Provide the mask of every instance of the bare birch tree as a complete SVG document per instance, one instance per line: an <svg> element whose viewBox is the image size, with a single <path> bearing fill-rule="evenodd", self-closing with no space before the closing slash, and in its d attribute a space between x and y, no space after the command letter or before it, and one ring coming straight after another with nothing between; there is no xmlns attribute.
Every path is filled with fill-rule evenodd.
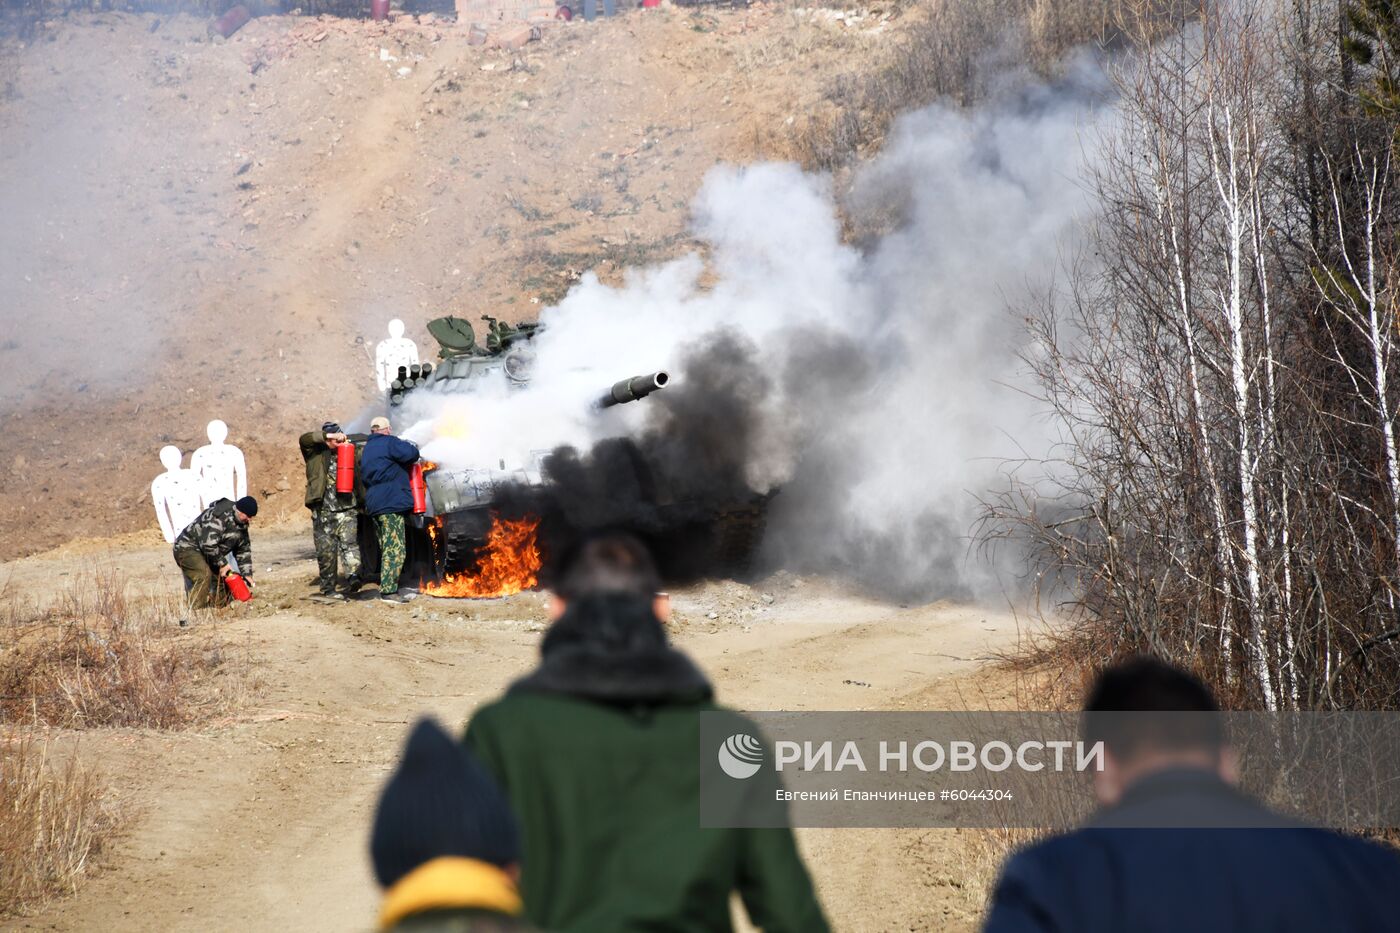
<svg viewBox="0 0 1400 933"><path fill-rule="evenodd" d="M1396 590L1400 579L1400 465L1395 434L1396 329L1390 148L1357 145L1339 161L1329 148L1338 134L1318 126L1300 134L1291 101L1304 98L1318 115L1319 72L1298 67L1297 23L1321 15L1312 2L1305 18L1248 1L1204 9L1198 25L1166 41L1147 42L1118 71L1123 117L1090 181L1101 203L1092 257L1070 269L1069 285L1033 316L1034 352L1026 357L1064 434L1055 462L989 505L987 533L1029 538L1040 579L1059 594L1071 626L1062 630L1076 652L1091 659L1146 649L1189 662L1229 691L1237 703L1272 709L1362 703L1393 706L1400 692L1362 670L1400 672ZM1310 200L1319 189L1328 192L1327 220Z"/></svg>

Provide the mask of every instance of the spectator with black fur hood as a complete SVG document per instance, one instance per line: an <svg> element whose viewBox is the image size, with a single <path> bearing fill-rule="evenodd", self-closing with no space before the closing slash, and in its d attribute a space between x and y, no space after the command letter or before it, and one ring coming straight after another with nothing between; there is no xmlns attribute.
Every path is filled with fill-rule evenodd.
<svg viewBox="0 0 1400 933"><path fill-rule="evenodd" d="M499 780L520 819L523 832L523 892L526 916L540 928L563 933L611 933L632 930L720 933L731 930L730 897L737 890L753 923L769 933L820 933L828 928L790 828L701 828L699 824L699 724L701 712L718 710L709 681L689 658L670 645L663 627L657 568L643 545L629 535L607 534L588 538L565 554L555 569L551 588L553 624L542 639L540 664L498 700L479 710L468 725L465 741Z"/></svg>

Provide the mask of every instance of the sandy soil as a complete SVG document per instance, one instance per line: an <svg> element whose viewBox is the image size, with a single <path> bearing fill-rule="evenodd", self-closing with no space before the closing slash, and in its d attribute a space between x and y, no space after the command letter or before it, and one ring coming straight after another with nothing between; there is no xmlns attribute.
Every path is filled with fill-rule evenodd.
<svg viewBox="0 0 1400 933"><path fill-rule="evenodd" d="M458 729L474 708L532 665L544 622L543 596L532 593L498 601L466 602L421 598L405 608L366 603L327 607L304 599L315 571L307 536L290 524L258 533L254 552L262 566L257 600L215 623L258 683L250 704L229 717L189 732L94 731L80 737L84 754L101 763L119 798L139 816L116 851L75 896L6 929L85 930L345 930L371 927L376 897L365 851L373 797L390 768L409 723L425 711ZM1015 622L1005 614L946 604L899 608L855 596L824 581L781 574L752 585L715 581L673 594L675 638L711 673L723 701L744 709L864 709L1004 707L1011 702L1008 680L990 670L985 656L1015 639ZM974 929L979 905L969 837L952 830L802 830L800 840L836 929L855 931ZM85 574L105 560L153 592L173 589L178 581L163 548L122 540L106 555L95 543L0 566L13 598L42 598L47 581Z"/></svg>

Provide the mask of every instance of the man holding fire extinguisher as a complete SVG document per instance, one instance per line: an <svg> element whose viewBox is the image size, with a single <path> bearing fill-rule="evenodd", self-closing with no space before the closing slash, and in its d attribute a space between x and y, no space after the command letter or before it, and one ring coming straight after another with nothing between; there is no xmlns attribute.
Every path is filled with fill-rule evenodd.
<svg viewBox="0 0 1400 933"><path fill-rule="evenodd" d="M366 512L374 523L381 557L380 599L400 604L408 599L399 592L399 580L406 557L405 514L416 510L411 481L412 471L420 456L416 445L392 435L390 421L383 416L372 419L370 436L365 444L362 456L362 474L364 479Z"/></svg>
<svg viewBox="0 0 1400 933"><path fill-rule="evenodd" d="M353 440L345 434L337 423L328 421L317 431L307 432L300 437L299 444L306 466L307 482L305 504L313 513L313 537L318 564L320 596L328 599L345 600L361 586L360 574L361 560L357 537L357 509L361 500L359 454Z"/></svg>
<svg viewBox="0 0 1400 933"><path fill-rule="evenodd" d="M248 524L258 511L258 503L252 496L245 496L235 502L225 498L218 499L181 531L173 544L173 556L183 575L190 608L199 609L225 605L227 601L225 588L218 581L227 584L231 577L239 576L251 587L252 563ZM248 598L246 592L238 598Z"/></svg>

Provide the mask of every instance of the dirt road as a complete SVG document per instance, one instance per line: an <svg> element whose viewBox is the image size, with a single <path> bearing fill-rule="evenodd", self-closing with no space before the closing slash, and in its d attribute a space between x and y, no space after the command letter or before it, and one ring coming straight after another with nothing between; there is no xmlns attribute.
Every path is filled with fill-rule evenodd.
<svg viewBox="0 0 1400 933"><path fill-rule="evenodd" d="M350 930L371 928L377 898L366 854L372 803L410 722L421 713L433 713L455 731L474 708L532 665L544 620L544 598L536 593L486 603L421 598L406 608L367 603L328 607L303 600L314 571L308 537L289 525L261 536L258 610L220 624L256 681L249 704L232 716L190 732L101 731L85 734L81 745L140 817L108 863L71 898L6 929L82 930ZM1005 685L977 659L1014 638L1014 621L1004 614L950 605L900 608L860 598L822 581L780 575L754 585L711 583L674 594L676 639L712 675L722 701L744 709L874 709L1006 704ZM977 897L967 888L966 838L954 831L806 830L799 837L837 930L968 930L976 925ZM121 568L146 587L174 589L176 578L160 546L131 547L129 540L119 553L103 557L94 545L0 566L0 579L24 596L61 573L80 574L101 561Z"/></svg>

